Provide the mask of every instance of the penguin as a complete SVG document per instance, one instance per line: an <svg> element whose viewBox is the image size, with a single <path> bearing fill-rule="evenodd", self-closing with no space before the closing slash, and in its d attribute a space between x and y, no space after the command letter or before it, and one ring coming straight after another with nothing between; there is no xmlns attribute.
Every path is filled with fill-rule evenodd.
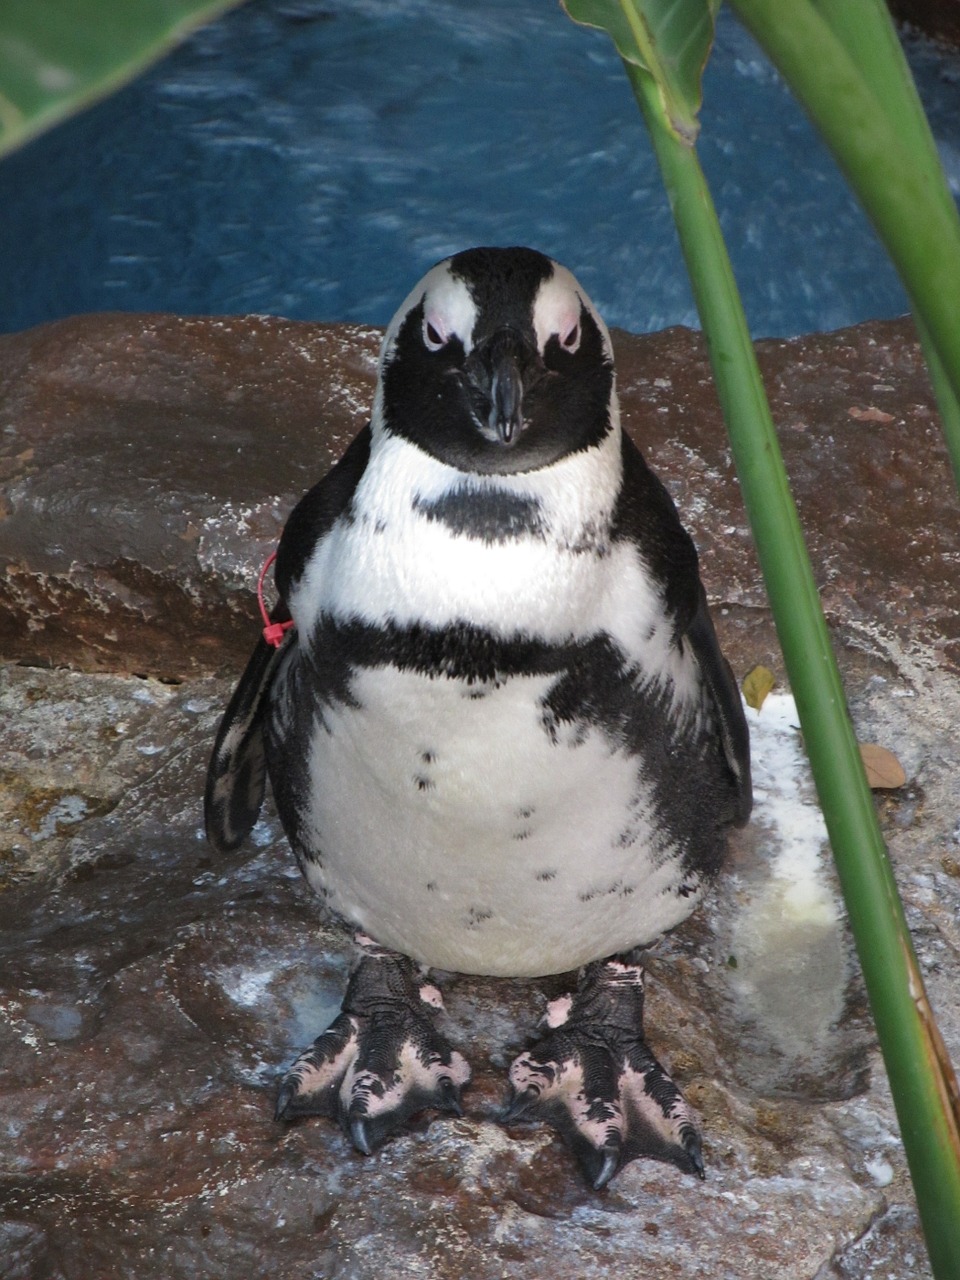
<svg viewBox="0 0 960 1280"><path fill-rule="evenodd" d="M503 1120L542 1119L558 1129L593 1187L603 1187L628 1160L647 1155L704 1176L700 1121L644 1039L642 948L688 917L721 867L729 830L748 821L752 803L748 730L733 672L721 652L700 579L697 553L669 495L621 427L611 338L592 301L569 270L533 249L481 247L462 251L432 267L402 303L383 337L370 422L294 509L279 541L274 576L279 602L223 716L210 761L205 800L207 837L219 851L236 850L257 820L269 777L280 820L303 875L330 914L356 931L358 955L338 1017L291 1066L279 1083L278 1120L319 1113L338 1121L355 1148L368 1154L425 1108L459 1115L470 1064L437 1028L442 999L430 970L516 978L571 973L572 993L551 1003L532 1043L511 1065Z"/></svg>

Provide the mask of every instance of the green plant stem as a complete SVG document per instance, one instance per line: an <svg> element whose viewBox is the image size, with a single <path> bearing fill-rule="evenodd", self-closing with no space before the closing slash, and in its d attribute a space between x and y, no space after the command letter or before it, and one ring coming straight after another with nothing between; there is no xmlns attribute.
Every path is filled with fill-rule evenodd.
<svg viewBox="0 0 960 1280"><path fill-rule="evenodd" d="M938 351L927 328L922 314L914 313L914 318L938 407L942 426L951 461L956 488L960 494L960 399L954 389L940 359ZM958 442L955 446L950 442Z"/></svg>
<svg viewBox="0 0 960 1280"><path fill-rule="evenodd" d="M869 82L880 109L885 111L902 136L908 136L916 161L922 167L931 195L940 199L948 219L956 216L955 202L943 175L938 149L905 55L885 0L860 0L859 4L827 5L821 12ZM922 315L915 310L915 321L940 412L947 443L960 441L960 400L951 385ZM960 446L950 448L956 487L960 493Z"/></svg>
<svg viewBox="0 0 960 1280"><path fill-rule="evenodd" d="M934 382L956 484L960 488L960 219L946 183L934 142L890 18L882 0L854 0L818 5L811 0L791 0L788 21L779 0L730 0L734 10L768 54L817 127L868 214L900 274L911 301Z"/></svg>
<svg viewBox="0 0 960 1280"><path fill-rule="evenodd" d="M930 1019L912 946L861 760L749 333L713 204L695 153L665 127L650 76L625 64L650 133L670 198L699 311L744 496L837 865L891 1085L936 1277L957 1279L956 1261L960 1256L960 1168L955 1120L944 1100L950 1087L931 1047Z"/></svg>

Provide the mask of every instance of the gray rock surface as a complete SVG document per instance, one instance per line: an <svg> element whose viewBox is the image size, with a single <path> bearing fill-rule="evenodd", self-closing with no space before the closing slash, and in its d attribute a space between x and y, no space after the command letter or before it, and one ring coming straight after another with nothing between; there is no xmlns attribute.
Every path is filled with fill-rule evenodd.
<svg viewBox="0 0 960 1280"><path fill-rule="evenodd" d="M219 712L257 629L252 583L292 504L366 420L379 333L274 320L111 316L79 318L0 340L0 1127L0 1277L352 1277L704 1277L720 1280L908 1280L929 1275L896 1126L826 853L798 870L791 834L817 820L795 733L754 727L762 758L758 819L732 848L728 873L707 907L649 953L649 1036L704 1119L709 1179L703 1184L650 1161L631 1164L603 1194L587 1190L550 1131L496 1124L508 1064L563 981L444 980L449 1033L475 1067L462 1120L432 1119L365 1159L326 1121L276 1126L271 1117L276 1074L334 1015L350 957L348 938L321 920L269 813L239 856L217 858L202 841L200 803L204 766ZM909 781L877 798L931 998L955 1061L960 1055L960 604L960 520L925 376L910 327L896 322L761 346L763 366L860 736L895 750ZM675 330L644 338L616 335L626 423L675 496L698 543L723 642L740 674L759 661L784 676L704 357L697 335Z"/></svg>

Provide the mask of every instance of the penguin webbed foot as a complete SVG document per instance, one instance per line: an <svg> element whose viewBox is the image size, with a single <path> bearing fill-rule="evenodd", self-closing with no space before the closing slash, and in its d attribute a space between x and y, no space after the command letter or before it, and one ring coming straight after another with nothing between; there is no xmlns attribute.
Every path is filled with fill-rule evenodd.
<svg viewBox="0 0 960 1280"><path fill-rule="evenodd" d="M358 1152L370 1154L416 1114L429 1108L461 1115L460 1092L471 1076L468 1063L437 1030L433 1020L443 1001L438 990L418 977L412 960L364 941L362 958L350 977L339 1016L292 1065L282 1079L276 1106L276 1120L291 1120L304 1115L323 1115L337 1121Z"/></svg>
<svg viewBox="0 0 960 1280"><path fill-rule="evenodd" d="M699 1127L695 1114L643 1039L643 968L623 957L590 964L583 970L576 995L552 1002L545 1020L551 1032L515 1060L510 1069L511 1092L501 1119L540 1118L557 1129L595 1190L604 1187L621 1167L641 1155L674 1163L683 1171L705 1177Z"/></svg>

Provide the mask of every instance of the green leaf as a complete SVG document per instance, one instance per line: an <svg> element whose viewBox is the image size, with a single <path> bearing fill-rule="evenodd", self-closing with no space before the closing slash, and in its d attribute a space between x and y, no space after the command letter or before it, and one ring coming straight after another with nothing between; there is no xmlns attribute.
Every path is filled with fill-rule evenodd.
<svg viewBox="0 0 960 1280"><path fill-rule="evenodd" d="M127 82L197 26L235 4L238 0L0 0L0 155L21 145L37 134Z"/></svg>
<svg viewBox="0 0 960 1280"><path fill-rule="evenodd" d="M701 80L713 41L716 16L721 0L560 0L565 10L575 22L604 30L611 38L624 61L650 74L655 81L669 129L689 146L695 142L699 131L698 115L702 101Z"/></svg>
<svg viewBox="0 0 960 1280"><path fill-rule="evenodd" d="M792 0L787 22L779 0L732 0L732 7L769 56L814 123L859 198L884 243L909 294L933 380L958 489L960 483L960 221L934 143L884 0L849 0L844 4Z"/></svg>

